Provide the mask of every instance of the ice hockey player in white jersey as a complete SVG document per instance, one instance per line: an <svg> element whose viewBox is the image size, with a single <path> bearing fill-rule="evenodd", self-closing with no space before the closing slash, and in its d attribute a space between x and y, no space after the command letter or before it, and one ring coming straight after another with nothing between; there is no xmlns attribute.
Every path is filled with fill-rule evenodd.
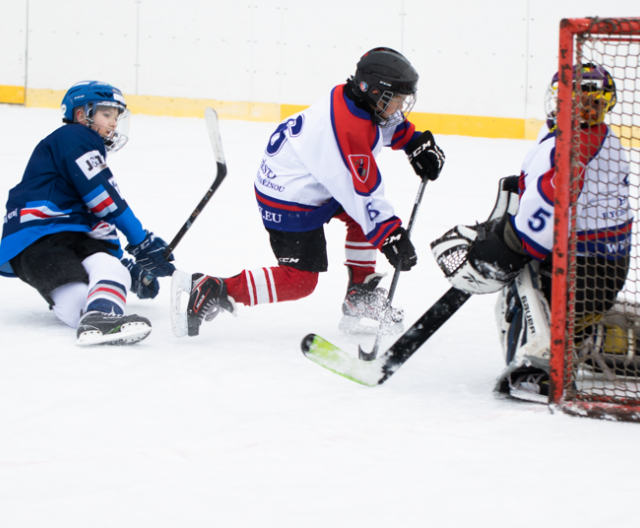
<svg viewBox="0 0 640 528"><path fill-rule="evenodd" d="M554 213L554 193L556 126L556 101L558 78L556 73L548 90L547 101L548 123L542 128L536 143L524 160L520 176L501 179L498 201L489 221L473 226L458 226L431 244L434 255L452 285L469 293L490 293L500 291L496 312L507 367L499 377L495 390L522 399L547 403L548 396L550 341L549 321ZM630 237L633 220L628 201L629 165L618 138L604 120L616 103L615 81L603 66L589 63L574 68L574 89L580 90L580 128L578 138L583 181L576 207L578 235L576 265L575 311L579 329L576 339L586 341L589 336L606 333L605 346L626 338L616 326L603 324L603 315L614 306L616 297L624 285L629 266ZM457 259L461 254L467 254L462 263ZM580 79L581 85L576 87L575 78Z"/></svg>
<svg viewBox="0 0 640 528"><path fill-rule="evenodd" d="M0 249L0 275L18 277L40 293L60 320L77 330L77 344L133 344L147 337L151 331L151 323L144 317L124 314L127 294L129 288L142 298L154 298L159 290L158 277L171 275L175 268L161 256L167 244L146 230L121 196L107 162L107 152L119 151L129 138L120 130L129 113L121 91L105 82L83 81L71 87L62 100L63 125L37 144L21 180L9 193ZM123 254L116 229L125 235L129 243L126 249L136 260L120 259Z"/></svg>
<svg viewBox="0 0 640 528"><path fill-rule="evenodd" d="M376 253L381 250L393 266L404 271L410 270L417 262L415 250L384 192L384 183L375 159L384 146L405 151L419 177L435 180L443 167L444 157L430 132L419 133L407 119L416 99L418 74L404 56L389 48L375 48L366 53L358 63L355 75L344 84L335 87L315 104L281 123L270 137L255 180L257 204L279 265L244 271L230 278L222 279L200 274L193 274L188 313L189 335L198 335L201 321L212 319L220 308L233 313L238 302L248 306L300 299L313 293L320 273L327 271L328 262L323 224L334 218L346 223L346 263L349 273L349 285L343 308L346 323L340 326L345 331L351 331L350 320L357 322L364 317L384 322L391 329L403 320L402 311L388 308L386 291L377 287L383 275L375 273Z"/></svg>

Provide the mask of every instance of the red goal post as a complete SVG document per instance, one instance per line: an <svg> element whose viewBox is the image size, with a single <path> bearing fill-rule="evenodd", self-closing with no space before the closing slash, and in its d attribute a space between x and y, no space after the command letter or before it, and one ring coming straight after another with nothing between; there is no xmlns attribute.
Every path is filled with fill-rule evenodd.
<svg viewBox="0 0 640 528"><path fill-rule="evenodd" d="M640 358L635 357L640 335L640 247L638 233L638 222L640 214L640 18L587 19L563 19L560 24L559 69L555 191L555 214L551 311L551 350L549 400L552 410L558 409L571 414L618 420L640 421ZM613 78L617 89L617 104L607 116L605 122L620 139L621 153L629 161L628 202L634 218L630 238L631 248L628 272L624 287L617 295L617 344L627 342L619 351L604 346L605 338L600 341L601 347L585 345L584 331L576 338L577 327L584 328L585 318L577 319L575 311L576 289L577 224L576 207L581 190L584 166L580 166L577 153L579 148L579 122L580 90L573 90L574 65L593 62L606 68ZM604 321L614 316L608 312L595 315L592 321ZM599 342L595 332L590 338L591 344ZM585 236L598 238L597 229ZM605 195L594 197L607 202Z"/></svg>

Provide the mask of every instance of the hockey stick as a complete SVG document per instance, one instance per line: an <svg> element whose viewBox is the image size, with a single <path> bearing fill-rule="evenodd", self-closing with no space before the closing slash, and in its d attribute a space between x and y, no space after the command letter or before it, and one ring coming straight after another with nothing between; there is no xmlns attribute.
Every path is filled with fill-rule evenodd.
<svg viewBox="0 0 640 528"><path fill-rule="evenodd" d="M414 226L414 222L423 196L427 181L426 178L422 178L414 203L413 208L407 229L407 235L410 240L412 230ZM372 351L368 353L366 352L359 346L358 351L359 359L367 361L371 361L376 358L382 337L382 331L385 318L380 323ZM395 270L387 298L388 304L387 312L390 309L391 305L399 279L401 271L401 267L399 265Z"/></svg>
<svg viewBox="0 0 640 528"><path fill-rule="evenodd" d="M215 180L209 188L200 202L166 249L163 256L167 259L191 227L220 185L227 174L227 168L224 156L220 137L218 117L214 109L207 107L205 110L205 121L216 161L217 167L217 174Z"/></svg>
<svg viewBox="0 0 640 528"><path fill-rule="evenodd" d="M371 361L364 360L353 357L315 334L310 334L304 338L301 344L302 350L306 357L318 364L350 380L369 386L374 386L382 384L391 376L472 296L472 295L452 287L417 320L412 327L408 330L380 357Z"/></svg>
<svg viewBox="0 0 640 528"><path fill-rule="evenodd" d="M214 109L207 107L205 110L205 121L216 161L217 167L217 173L214 181L207 191L205 195L163 253L163 257L167 260L173 251L193 224L224 179L227 173L227 168L222 148L220 137L218 117ZM148 286L152 282L154 278L153 274L149 274L141 280L143 284Z"/></svg>

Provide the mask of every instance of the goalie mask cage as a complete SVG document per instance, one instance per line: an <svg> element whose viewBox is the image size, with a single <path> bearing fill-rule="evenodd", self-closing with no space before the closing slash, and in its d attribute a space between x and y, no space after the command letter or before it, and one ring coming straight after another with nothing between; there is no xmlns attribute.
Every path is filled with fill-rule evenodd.
<svg viewBox="0 0 640 528"><path fill-rule="evenodd" d="M555 218L551 312L551 348L549 402L552 410L559 409L570 414L616 420L640 421L640 253L638 229L640 208L640 18L620 19L562 19L560 26L559 67L555 194ZM598 164L598 181L605 181L604 185L584 186L584 157L580 161L581 143L586 137L581 131L580 116L585 116L583 91L573 86L582 86L582 69L573 66L591 62L604 67L612 76L616 87L617 103L606 116L605 123L620 140L619 148L610 151L609 159ZM587 265L581 252L590 241L595 248L608 247L615 257L629 251L629 257L615 258L601 252ZM628 178L623 179L624 190L620 192L620 185L612 184L611 171L626 172L628 162ZM593 204L581 211L593 211L597 218L578 218L577 203ZM614 227L610 215L621 216L621 221ZM628 192L627 204L623 197Z"/></svg>

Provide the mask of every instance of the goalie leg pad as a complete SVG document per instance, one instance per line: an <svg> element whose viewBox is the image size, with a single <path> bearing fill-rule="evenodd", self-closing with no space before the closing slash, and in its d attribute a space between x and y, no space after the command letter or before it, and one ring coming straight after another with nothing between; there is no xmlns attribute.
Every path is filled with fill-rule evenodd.
<svg viewBox="0 0 640 528"><path fill-rule="evenodd" d="M504 392L512 388L511 380L515 379L514 373L534 370L548 373L550 354L550 308L539 287L538 263L529 263L510 287L505 288L499 297L496 307L496 316L507 367L497 379L495 391Z"/></svg>

